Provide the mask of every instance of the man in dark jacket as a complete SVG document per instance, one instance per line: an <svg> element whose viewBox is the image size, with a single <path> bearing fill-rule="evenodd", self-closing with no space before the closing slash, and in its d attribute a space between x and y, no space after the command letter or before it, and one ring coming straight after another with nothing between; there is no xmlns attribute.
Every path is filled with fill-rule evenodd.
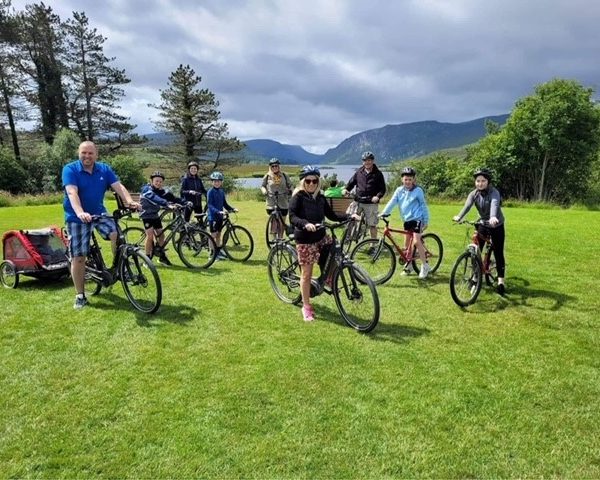
<svg viewBox="0 0 600 480"><path fill-rule="evenodd" d="M346 194L351 191L356 187L356 201L358 205L357 213L363 213L366 224L370 229L371 238L377 238L378 204L386 191L385 179L382 172L378 169L374 162L375 158L372 152L368 151L363 153L362 158L363 166L358 169L348 182L343 193Z"/></svg>
<svg viewBox="0 0 600 480"><path fill-rule="evenodd" d="M202 195L206 196L207 192L200 177L198 175L199 164L195 161L190 161L187 166L187 174L182 178L180 194L183 199L192 203L192 208L187 208L185 212L185 220L188 221L191 217L192 210L196 213L202 213Z"/></svg>

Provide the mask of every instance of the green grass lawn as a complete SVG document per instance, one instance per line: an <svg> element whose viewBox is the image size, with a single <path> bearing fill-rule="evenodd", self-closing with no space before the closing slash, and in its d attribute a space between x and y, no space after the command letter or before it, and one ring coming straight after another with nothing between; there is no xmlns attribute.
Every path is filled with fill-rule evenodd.
<svg viewBox="0 0 600 480"><path fill-rule="evenodd" d="M379 290L382 307L381 322L371 334L362 336L344 325L331 297L315 299L317 322L304 324L299 308L278 302L270 288L266 274L264 236L265 215L262 202L231 200L241 210L238 220L255 234L256 252L248 263L218 262L206 271L186 270L172 250L173 267L159 267L164 289L163 305L157 314L148 316L132 311L119 284L91 299L91 307L74 312L71 280L48 284L24 277L16 290L0 290L0 477L86 478L215 477L225 478L538 477L600 478L600 346L598 330L600 251L597 245L600 217L598 212L507 208L507 297L503 299L485 288L476 304L465 311L453 305L448 288L449 269L465 243L465 227L450 224L460 205L431 205L432 226L444 241L445 257L439 272L424 282L398 274ZM62 223L61 205L0 209L0 231Z"/></svg>

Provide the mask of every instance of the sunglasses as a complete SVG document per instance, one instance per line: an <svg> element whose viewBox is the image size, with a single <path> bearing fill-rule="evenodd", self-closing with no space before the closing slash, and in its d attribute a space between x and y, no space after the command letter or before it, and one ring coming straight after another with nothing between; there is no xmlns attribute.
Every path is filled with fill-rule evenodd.
<svg viewBox="0 0 600 480"><path fill-rule="evenodd" d="M307 184L313 184L317 185L319 182L319 180L317 179L306 179L303 181Z"/></svg>

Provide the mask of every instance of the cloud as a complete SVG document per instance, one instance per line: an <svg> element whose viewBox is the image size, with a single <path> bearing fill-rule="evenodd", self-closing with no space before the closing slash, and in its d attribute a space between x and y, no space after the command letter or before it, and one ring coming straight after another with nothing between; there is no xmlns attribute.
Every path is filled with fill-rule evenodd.
<svg viewBox="0 0 600 480"><path fill-rule="evenodd" d="M144 0L98 2L91 0L64 0L52 7L65 19L75 10L86 12L92 25L108 38L104 49L132 79L123 106L141 130L152 127L149 119L157 113L146 106L158 100L158 90L166 88L168 76L181 64L189 64L202 78L202 87L211 89L219 99L222 118L229 124L231 133L243 139L267 138L303 146L312 151L324 151L356 132L385 125L431 119L456 122L510 111L519 98L532 92L536 85L555 77L573 78L597 89L600 67L597 61L597 46L600 42L600 3L586 0L532 0L525 2L514 0L411 0L362 2L357 0L307 0L296 2L282 0L206 1ZM25 2L20 0L12 3L21 9Z"/></svg>

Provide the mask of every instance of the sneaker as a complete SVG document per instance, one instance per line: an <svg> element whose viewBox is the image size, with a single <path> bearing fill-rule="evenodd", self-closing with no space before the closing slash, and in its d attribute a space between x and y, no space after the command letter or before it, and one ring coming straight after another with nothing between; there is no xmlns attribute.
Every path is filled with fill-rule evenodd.
<svg viewBox="0 0 600 480"><path fill-rule="evenodd" d="M419 274L419 278L421 279L425 279L428 275L431 269L428 263L423 263L422 266L421 270Z"/></svg>
<svg viewBox="0 0 600 480"><path fill-rule="evenodd" d="M77 310L84 308L88 303L87 299L85 296L81 297L80 296L76 296L73 308Z"/></svg>
<svg viewBox="0 0 600 480"><path fill-rule="evenodd" d="M504 284L498 284L496 290L499 295L504 296L506 289Z"/></svg>
<svg viewBox="0 0 600 480"><path fill-rule="evenodd" d="M162 254L159 258L159 262L164 265L168 266L172 266L172 264L165 254Z"/></svg>
<svg viewBox="0 0 600 480"><path fill-rule="evenodd" d="M414 269L411 263L409 263L405 265L401 275L406 276L411 275L413 272L414 274Z"/></svg>
<svg viewBox="0 0 600 480"><path fill-rule="evenodd" d="M221 250L216 256L216 259L219 260L227 260L228 258L227 254Z"/></svg>
<svg viewBox="0 0 600 480"><path fill-rule="evenodd" d="M304 321L309 322L315 321L314 320L314 311L311 305L307 306L303 306L302 308L302 312Z"/></svg>

